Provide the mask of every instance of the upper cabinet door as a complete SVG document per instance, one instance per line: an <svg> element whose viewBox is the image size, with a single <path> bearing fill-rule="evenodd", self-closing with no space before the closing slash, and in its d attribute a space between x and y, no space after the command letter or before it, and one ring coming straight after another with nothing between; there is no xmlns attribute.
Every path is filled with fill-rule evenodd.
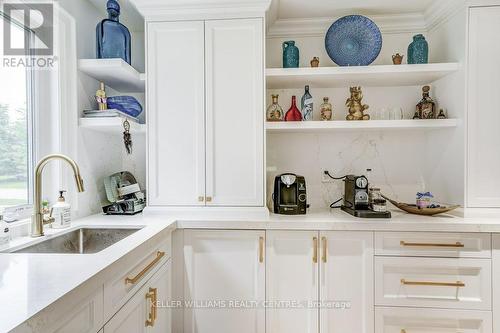
<svg viewBox="0 0 500 333"><path fill-rule="evenodd" d="M495 175L496 171L500 168L500 153L498 148L500 144L500 107L498 103L491 102L498 93L498 88L500 84L500 64L497 59L500 52L500 43L492 42L498 39L500 32L500 7L479 7L470 9L469 18L469 57L468 80L469 84L468 91L468 136L467 207L500 207L500 178Z"/></svg>
<svg viewBox="0 0 500 333"><path fill-rule="evenodd" d="M218 20L205 22L206 95L207 205L224 206L264 206L264 104L263 19L250 19Z"/></svg>
<svg viewBox="0 0 500 333"><path fill-rule="evenodd" d="M323 307L320 312L320 333L344 333L348 332L365 333L373 333L374 327L374 277L373 262L374 258L373 249L373 233L369 232L320 232L321 250L320 281L320 300Z"/></svg>
<svg viewBox="0 0 500 333"><path fill-rule="evenodd" d="M204 70L204 23L200 21L187 21L183 22L169 22L147 23L147 90L148 156L148 192L149 206L185 206L204 205L205 189L205 167Z"/></svg>

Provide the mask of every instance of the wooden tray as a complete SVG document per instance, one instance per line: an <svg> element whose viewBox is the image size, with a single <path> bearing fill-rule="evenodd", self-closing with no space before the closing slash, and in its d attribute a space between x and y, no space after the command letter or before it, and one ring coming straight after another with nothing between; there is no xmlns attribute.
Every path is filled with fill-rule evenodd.
<svg viewBox="0 0 500 333"><path fill-rule="evenodd" d="M460 207L459 205L455 205L446 207L428 208L419 208L415 205L403 203L398 202L389 198L384 195L382 197L389 201L395 206L400 209L406 212L411 214L431 216L433 215L445 213Z"/></svg>

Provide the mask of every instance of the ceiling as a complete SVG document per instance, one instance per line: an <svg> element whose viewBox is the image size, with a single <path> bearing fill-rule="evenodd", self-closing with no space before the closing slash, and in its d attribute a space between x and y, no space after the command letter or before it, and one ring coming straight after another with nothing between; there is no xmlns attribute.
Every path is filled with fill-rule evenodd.
<svg viewBox="0 0 500 333"><path fill-rule="evenodd" d="M144 31L144 20L130 0L118 0L121 8L120 21L122 23L131 31ZM107 17L106 4L108 0L88 0L102 13L103 17Z"/></svg>
<svg viewBox="0 0 500 333"><path fill-rule="evenodd" d="M278 2L276 15L278 19L314 18L315 17L336 17L351 14L375 15L390 14L422 13L433 4L437 0L419 0L415 1L405 0L306 0L272 0Z"/></svg>

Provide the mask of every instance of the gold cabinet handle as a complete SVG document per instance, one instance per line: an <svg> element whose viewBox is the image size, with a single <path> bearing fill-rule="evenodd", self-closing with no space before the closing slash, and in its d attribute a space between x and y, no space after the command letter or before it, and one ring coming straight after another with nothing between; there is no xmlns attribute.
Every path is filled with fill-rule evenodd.
<svg viewBox="0 0 500 333"><path fill-rule="evenodd" d="M146 295L146 300L150 300L151 304L150 311L148 317L148 318L145 322L146 327L150 326L153 327L157 318L157 288L151 288L150 286L148 294L147 292Z"/></svg>
<svg viewBox="0 0 500 333"><path fill-rule="evenodd" d="M318 261L318 239L317 237L313 237L313 263L317 263Z"/></svg>
<svg viewBox="0 0 500 333"><path fill-rule="evenodd" d="M134 284L138 282L148 271L158 263L165 254L165 252L159 251L158 251L156 257L142 270L134 277L133 278L127 277L125 280L125 284Z"/></svg>
<svg viewBox="0 0 500 333"><path fill-rule="evenodd" d="M326 237L322 237L323 248L322 251L323 249L322 255L322 259L323 263L326 263L327 261L327 239Z"/></svg>
<svg viewBox="0 0 500 333"><path fill-rule="evenodd" d="M459 248L463 248L464 244L460 242L452 243L414 243L402 241L400 241L400 245L402 246L411 247L442 247Z"/></svg>
<svg viewBox="0 0 500 333"><path fill-rule="evenodd" d="M207 196L205 200L207 201L205 202L212 202L212 197L211 196Z"/></svg>
<svg viewBox="0 0 500 333"><path fill-rule="evenodd" d="M453 287L457 287L457 288L461 287L465 287L465 283L461 282L462 281L450 282L440 282L420 281L408 281L404 279L401 279L401 284L404 285L425 286L438 286Z"/></svg>
<svg viewBox="0 0 500 333"><path fill-rule="evenodd" d="M400 333L406 333L406 330L405 329L401 329Z"/></svg>
<svg viewBox="0 0 500 333"><path fill-rule="evenodd" d="M264 262L264 237L260 236L262 237L259 237L259 262L262 263Z"/></svg>
<svg viewBox="0 0 500 333"><path fill-rule="evenodd" d="M204 202L205 198L204 196L199 196L198 199L199 202Z"/></svg>

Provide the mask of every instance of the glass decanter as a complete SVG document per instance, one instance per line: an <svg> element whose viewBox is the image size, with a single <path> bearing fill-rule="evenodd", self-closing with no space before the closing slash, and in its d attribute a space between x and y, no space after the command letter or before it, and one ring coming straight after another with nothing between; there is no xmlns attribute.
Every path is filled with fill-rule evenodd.
<svg viewBox="0 0 500 333"><path fill-rule="evenodd" d="M321 116L321 120L323 120L327 121L331 120L333 116L333 112L331 103L329 103L329 99L328 97L324 97L323 100L323 104L321 104L320 109Z"/></svg>
<svg viewBox="0 0 500 333"><path fill-rule="evenodd" d="M98 59L105 58L120 58L130 64L131 64L131 36L129 30L124 25L119 22L120 6L116 0L107 0L107 6L108 18L101 21L96 27L96 56Z"/></svg>
<svg viewBox="0 0 500 333"><path fill-rule="evenodd" d="M301 107L302 117L304 121L314 120L313 119L313 98L309 91L309 87L310 86L306 85L304 94L301 99Z"/></svg>
<svg viewBox="0 0 500 333"><path fill-rule="evenodd" d="M424 86L422 89L422 100L417 104L416 109L416 113L414 118L418 116L418 119L434 119L436 118L436 114L435 103L431 97L430 96L430 86Z"/></svg>
<svg viewBox="0 0 500 333"><path fill-rule="evenodd" d="M274 95L273 93L272 98L272 103L267 109L266 115L267 117L267 121L282 121L284 117L284 113L282 108L278 103L279 94Z"/></svg>
<svg viewBox="0 0 500 333"><path fill-rule="evenodd" d="M301 121L302 119L302 115L296 105L296 96L292 96L292 103L290 108L285 115L285 121Z"/></svg>

